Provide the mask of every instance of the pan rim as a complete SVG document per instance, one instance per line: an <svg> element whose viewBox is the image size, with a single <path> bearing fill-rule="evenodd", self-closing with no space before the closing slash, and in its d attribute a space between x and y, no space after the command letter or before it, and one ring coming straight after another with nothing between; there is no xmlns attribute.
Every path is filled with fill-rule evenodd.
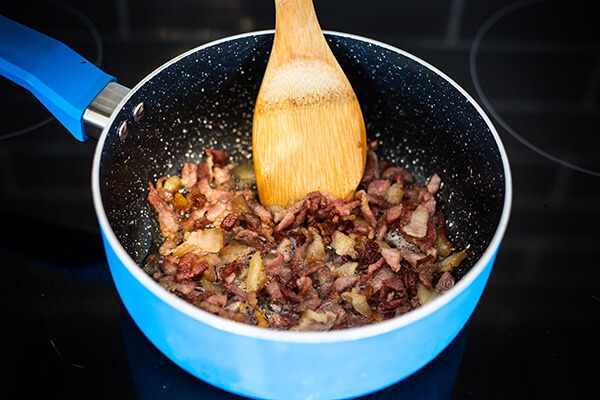
<svg viewBox="0 0 600 400"><path fill-rule="evenodd" d="M482 255L468 272L447 292L426 304L401 316L371 325L330 332L294 332L260 328L229 320L209 313L186 302L165 290L147 274L142 269L126 251L117 238L110 224L102 202L100 186L100 164L105 141L117 115L131 97L143 86L166 68L198 51L233 40L274 34L274 30L260 30L226 37L200 45L166 62L144 78L128 93L113 112L109 122L103 130L95 150L92 168L92 194L95 211L104 237L123 265L145 288L173 309L197 321L219 330L246 337L276 342L313 344L352 341L370 338L386 334L412 324L439 310L459 296L484 270L494 258L508 225L512 203L512 178L507 154L499 135L490 119L480 105L459 85L447 75L429 63L412 54L391 45L357 35L327 30L323 32L327 35L344 37L372 44L400 54L427 68L446 81L463 95L482 118L493 136L502 161L505 186L502 213L492 238Z"/></svg>

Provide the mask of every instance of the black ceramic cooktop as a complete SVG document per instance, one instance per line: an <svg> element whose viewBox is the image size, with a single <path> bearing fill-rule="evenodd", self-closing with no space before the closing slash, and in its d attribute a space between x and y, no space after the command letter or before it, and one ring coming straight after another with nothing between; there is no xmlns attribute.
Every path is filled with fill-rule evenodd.
<svg viewBox="0 0 600 400"><path fill-rule="evenodd" d="M600 267L597 254L600 248L600 34L592 1L432 0L382 1L314 0L322 28L366 36L400 47L433 64L462 85L488 111L508 151L513 174L514 198L511 220L486 289L473 317L459 336L436 360L406 380L366 398L377 399L468 399L572 398L595 392L600 328ZM230 399L238 397L212 387L188 375L160 354L137 329L119 300L107 266L91 201L90 170L95 142L80 143L71 137L29 93L2 78L0 82L0 267L4 275L2 295L5 346L3 388L13 398L183 398ZM61 40L130 88L160 64L184 51L222 36L274 27L273 0L169 0L118 0L111 2L71 1L24 1L0 5L0 13Z"/></svg>

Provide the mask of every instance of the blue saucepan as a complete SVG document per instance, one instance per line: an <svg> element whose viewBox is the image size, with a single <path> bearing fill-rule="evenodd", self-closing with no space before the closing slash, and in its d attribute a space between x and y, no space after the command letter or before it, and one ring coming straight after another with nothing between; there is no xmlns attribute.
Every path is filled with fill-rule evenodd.
<svg viewBox="0 0 600 400"><path fill-rule="evenodd" d="M154 247L159 235L153 212L146 200L147 182L178 171L183 163L208 147L226 149L236 161L251 157L251 123L254 103L271 48L274 32L259 32L235 36L200 46L168 62L129 90L60 43L6 19L0 17L0 69L3 75L32 91L78 140L99 134L92 172L93 198L114 283L132 319L156 347L184 370L217 387L249 397L280 399L330 399L352 397L376 391L405 378L427 364L449 344L471 316L483 292L508 221L511 202L511 178L506 154L492 123L475 101L459 86L436 68L401 50L379 42L347 34L328 33L326 38L353 86L362 107L369 137L380 140L379 157L401 164L422 181L437 172L444 182L438 200L447 217L450 240L470 255L457 273L458 283L450 290L421 308L394 319L366 327L323 333L294 332L267 330L230 321L200 310L167 292L138 266Z"/></svg>

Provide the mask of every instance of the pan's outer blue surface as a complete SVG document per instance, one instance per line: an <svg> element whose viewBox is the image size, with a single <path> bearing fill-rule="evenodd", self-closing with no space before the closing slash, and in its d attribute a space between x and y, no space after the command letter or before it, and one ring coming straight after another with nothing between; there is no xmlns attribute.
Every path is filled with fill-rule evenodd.
<svg viewBox="0 0 600 400"><path fill-rule="evenodd" d="M339 335L335 333L327 334L271 335L220 326L222 321L195 315L200 313L164 298L163 289L152 290L128 268L124 268L120 257L116 255L109 243L105 242L109 262L114 281L125 306L138 326L158 349L182 368L197 377L222 389L250 397L273 399L332 399L354 397L384 388L411 375L435 358L456 336L470 317L483 291L492 267L492 259L469 286L446 304L421 316L412 319L405 325L382 333Z"/></svg>
<svg viewBox="0 0 600 400"><path fill-rule="evenodd" d="M454 288L421 308L400 317L371 326L334 332L314 333L273 331L239 324L202 311L168 293L137 266L153 246L152 213L144 197L148 181L178 170L182 159L211 145L228 149L238 160L247 155L253 100L268 58L273 32L259 32L229 38L194 49L158 69L131 91L100 138L93 164L94 203L103 234L107 256L116 288L134 321L157 348L186 371L218 387L249 397L279 399L331 399L353 397L379 390L409 376L432 360L452 341L471 316L483 292L508 221L511 202L511 179L507 157L496 131L486 115L464 90L435 68L405 52L371 40L343 34L327 34L331 46L354 87L365 115L368 133L381 141L380 154L407 166L421 180L437 171L444 181L439 201L450 221L449 234L456 245L469 251L468 266ZM147 114L137 125L131 121L131 110L143 100ZM115 131L124 119L130 122L130 134L122 144Z"/></svg>

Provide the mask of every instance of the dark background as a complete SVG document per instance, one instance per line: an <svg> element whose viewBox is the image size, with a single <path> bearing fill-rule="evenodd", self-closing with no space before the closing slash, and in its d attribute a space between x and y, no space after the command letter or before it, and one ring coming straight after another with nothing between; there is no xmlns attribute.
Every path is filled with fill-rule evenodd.
<svg viewBox="0 0 600 400"><path fill-rule="evenodd" d="M486 291L466 328L440 357L409 379L373 395L371 399L458 399L573 398L597 391L600 319L600 232L600 156L600 33L595 1L427 0L314 0L322 29L353 33L386 42L410 52L436 66L464 87L489 112L507 149L513 173L514 193L512 216ZM52 396L59 398L238 398L192 378L158 353L133 324L117 296L105 260L91 198L90 177L94 140L79 144L28 92L0 77L0 268L5 275L2 293L4 318L2 330L8 354L4 356L3 388L13 399ZM234 34L275 27L273 0L115 0L111 1L3 1L0 13L60 40L129 87L174 56L209 41Z"/></svg>

